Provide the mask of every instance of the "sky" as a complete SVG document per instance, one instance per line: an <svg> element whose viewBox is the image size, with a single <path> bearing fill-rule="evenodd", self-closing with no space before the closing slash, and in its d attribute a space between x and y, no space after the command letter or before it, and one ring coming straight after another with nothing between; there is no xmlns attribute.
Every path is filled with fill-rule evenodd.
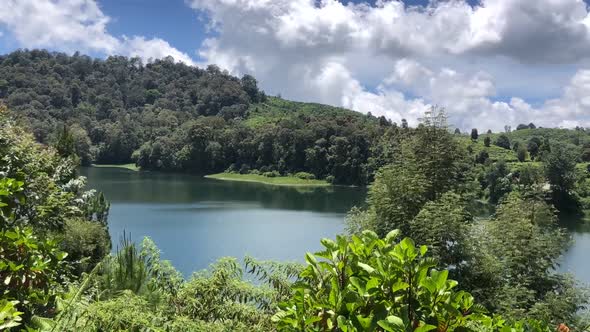
<svg viewBox="0 0 590 332"><path fill-rule="evenodd" d="M383 115L399 124L404 117L414 126L425 110L434 105L446 108L451 124L461 129L502 130L505 125L534 122L538 127L590 127L590 9L584 0L409 0L405 1L319 0L0 0L0 53L7 53L20 48L40 48L69 53L77 51L102 58L112 55L138 56L146 61L171 55L178 61L197 66L217 65L235 75L253 74L267 94L295 100L325 103L379 116Z"/></svg>

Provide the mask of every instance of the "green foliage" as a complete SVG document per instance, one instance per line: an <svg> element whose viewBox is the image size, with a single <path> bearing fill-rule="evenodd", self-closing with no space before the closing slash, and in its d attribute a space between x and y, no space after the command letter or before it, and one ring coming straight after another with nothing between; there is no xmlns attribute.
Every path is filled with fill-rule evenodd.
<svg viewBox="0 0 590 332"><path fill-rule="evenodd" d="M506 149L511 149L510 140L507 135L501 134L503 135L498 136L495 142L493 143L497 146Z"/></svg>
<svg viewBox="0 0 590 332"><path fill-rule="evenodd" d="M355 235L349 240L343 237L337 237L336 241L322 239L324 250L313 255L306 254L307 265L293 286L293 296L281 305L281 310L272 317L281 331L475 331L513 331L503 320L487 316L483 307L474 303L474 298L468 293L457 289L458 283L448 278L448 271L434 269L436 261L425 256L427 252L426 246L416 247L413 241L407 238L397 242L399 231L393 231L381 240L374 232L366 231L359 235ZM526 331L550 331L544 324L530 322L539 326ZM525 331L523 322L514 325L516 331Z"/></svg>
<svg viewBox="0 0 590 332"><path fill-rule="evenodd" d="M63 124L63 129L59 131L56 144L56 149L58 153L61 157L70 157L75 155L76 149L73 135L70 132L67 126Z"/></svg>
<svg viewBox="0 0 590 332"><path fill-rule="evenodd" d="M387 234L391 229L400 229L405 233L409 232L407 222L412 219L417 215L424 204L427 200L425 197L427 184L426 179L418 170L416 165L412 162L405 162L402 164L396 164L382 168L377 174L375 181L369 190L368 203L375 213L375 230L378 234L383 235Z"/></svg>
<svg viewBox="0 0 590 332"><path fill-rule="evenodd" d="M575 168L576 164L576 160L572 152L564 146L560 144L554 144L550 152L546 154L544 158L545 176L551 186L553 203L559 210L571 212L576 212L579 208L576 197L572 191L574 188L576 180Z"/></svg>
<svg viewBox="0 0 590 332"><path fill-rule="evenodd" d="M512 190L512 185L511 187L512 180L509 176L510 172L505 162L504 161L500 161L489 166L487 172L485 181L489 192L489 199L491 203L495 203L499 202L501 198Z"/></svg>
<svg viewBox="0 0 590 332"><path fill-rule="evenodd" d="M442 268L451 269L451 273L460 274L464 264L468 259L468 247L469 227L473 220L473 218L467 210L466 203L459 195L450 192L445 194L438 200L426 203L415 218L409 222L409 231L408 236L420 243L427 245L433 256L437 258Z"/></svg>
<svg viewBox="0 0 590 332"><path fill-rule="evenodd" d="M64 277L64 270L63 259L68 255L60 250L55 241L51 240L40 240L35 236L30 228L22 229L18 227L0 230L0 280L3 286L0 290L2 298L18 302L13 302L19 310L23 312L25 323L34 315L47 314L52 305L53 298L59 291L59 283Z"/></svg>
<svg viewBox="0 0 590 332"><path fill-rule="evenodd" d="M553 208L543 201L533 196L523 198L519 193L512 193L498 207L494 219L476 224L472 231L474 246L477 250L472 252L474 259L470 267L472 276L466 278L465 283L468 288L472 289L475 296L492 311L514 318L532 317L556 324L566 321L572 323L576 321L575 312L588 301L588 293L583 289L579 288L568 278L554 272L561 255L567 247L568 236L556 226L556 218Z"/></svg>
<svg viewBox="0 0 590 332"><path fill-rule="evenodd" d="M52 149L45 148L34 142L33 138L19 127L15 126L7 111L3 110L0 115L0 278L2 286L0 292L3 301L3 324L13 324L16 320L17 310L22 313L22 324L29 326L35 317L49 317L54 316L58 300L77 265L73 260L99 262L107 252L109 248L87 250L86 242L77 242L68 237L93 231L92 239L86 237L86 241L109 241L105 225L108 206L103 196L101 211L104 218L100 224L90 220L85 221L87 205L94 193L83 191L85 179L76 177L75 164L71 158L63 159ZM69 251L75 254L66 261ZM101 237L93 239L100 231ZM63 241L64 235L68 241Z"/></svg>
<svg viewBox="0 0 590 332"><path fill-rule="evenodd" d="M102 224L92 221L81 219L71 219L66 221L65 226L62 233L55 235L59 240L60 248L68 254L67 260L74 264L74 271L76 275L80 275L84 272L90 272L103 258L109 254L111 247L111 241L107 230Z"/></svg>
<svg viewBox="0 0 590 332"><path fill-rule="evenodd" d="M305 172L299 172L295 174L295 178L296 177L300 179L309 180L313 180L315 179L315 175Z"/></svg>
<svg viewBox="0 0 590 332"><path fill-rule="evenodd" d="M22 320L21 316L23 313L18 311L16 308L19 302L17 301L7 301L5 298L0 301L0 330L4 330L16 327L20 325Z"/></svg>
<svg viewBox="0 0 590 332"><path fill-rule="evenodd" d="M527 154L527 149L523 146L519 145L518 149L517 150L517 157L520 162L525 162L525 161L527 158L528 152Z"/></svg>

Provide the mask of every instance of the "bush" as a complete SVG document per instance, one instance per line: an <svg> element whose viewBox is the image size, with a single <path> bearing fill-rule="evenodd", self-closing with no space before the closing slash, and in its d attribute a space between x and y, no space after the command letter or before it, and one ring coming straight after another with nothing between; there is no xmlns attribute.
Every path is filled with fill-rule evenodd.
<svg viewBox="0 0 590 332"><path fill-rule="evenodd" d="M236 173L238 171L237 167L235 163L233 163L224 171L227 173Z"/></svg>
<svg viewBox="0 0 590 332"><path fill-rule="evenodd" d="M326 181L331 184L334 184L335 182L335 177L332 175L330 175L326 177Z"/></svg>
<svg viewBox="0 0 590 332"><path fill-rule="evenodd" d="M499 136L494 143L497 146L501 147L505 149L510 149L511 147L510 141L508 137L504 134L503 134Z"/></svg>
<svg viewBox="0 0 590 332"><path fill-rule="evenodd" d="M239 170L239 173L242 174L248 174L250 170L250 169L249 165L245 164L242 164Z"/></svg>
<svg viewBox="0 0 590 332"><path fill-rule="evenodd" d="M299 172L295 174L295 178L296 177L300 179L307 180L314 180L316 179L315 175L310 173L304 172Z"/></svg>
<svg viewBox="0 0 590 332"><path fill-rule="evenodd" d="M271 172L266 172L262 174L263 176L267 177L272 178L280 176L280 174L276 171L269 171Z"/></svg>
<svg viewBox="0 0 590 332"><path fill-rule="evenodd" d="M261 173L259 170L255 169L254 169L250 171L249 174L258 175L262 174Z"/></svg>
<svg viewBox="0 0 590 332"><path fill-rule="evenodd" d="M398 241L399 231L392 231L382 240L374 232L365 231L359 235L353 235L351 240L339 235L335 241L327 239L322 240L323 250L315 255L306 254L307 267L300 273L298 281L292 286L293 294L291 298L280 305L281 310L272 318L277 322L279 331L432 331L443 325L445 331L525 331L521 329L512 329L504 320L487 316L484 308L476 303L472 295L459 289L457 282L448 278L448 270L435 270L437 262L426 254L428 249L424 246L417 246L408 238ZM546 324L531 321L515 323L514 328L530 324L534 327L526 331L551 332Z"/></svg>
<svg viewBox="0 0 590 332"><path fill-rule="evenodd" d="M524 146L519 146L517 150L517 157L520 162L524 162L526 160L528 152Z"/></svg>
<svg viewBox="0 0 590 332"><path fill-rule="evenodd" d="M84 272L88 272L94 268L110 251L111 247L111 243L108 231L101 223L80 219L67 220L64 229L64 233L60 237L60 245L61 249L68 253L67 260L74 263L75 274L80 275Z"/></svg>

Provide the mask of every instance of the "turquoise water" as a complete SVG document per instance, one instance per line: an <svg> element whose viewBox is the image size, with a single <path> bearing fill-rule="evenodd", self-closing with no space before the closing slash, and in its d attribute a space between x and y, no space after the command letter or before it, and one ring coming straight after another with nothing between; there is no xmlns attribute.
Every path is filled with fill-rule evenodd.
<svg viewBox="0 0 590 332"><path fill-rule="evenodd" d="M336 187L332 188L303 188L271 186L254 183L221 181L188 175L142 172L137 172L113 168L83 168L82 175L88 176L88 187L103 191L111 203L108 227L115 247L124 233L131 235L132 240L139 241L146 236L151 237L162 251L163 258L170 260L177 269L187 276L194 271L206 268L220 257L227 256L242 258L246 255L265 260L302 261L306 251L314 252L320 249L320 239L324 237L332 238L343 231L345 214L352 206L363 204L366 194L365 188Z"/></svg>
<svg viewBox="0 0 590 332"><path fill-rule="evenodd" d="M344 231L344 216L351 207L364 204L367 189L346 187L322 188L304 188L272 186L254 183L222 181L187 175L130 171L116 168L83 168L82 175L88 176L88 186L103 191L112 204L109 219L109 225L114 247L125 232L138 242L146 236L151 237L162 251L162 256L170 261L186 276L197 270L206 268L220 257L227 256L242 258L247 254L259 259L303 262L304 253L320 250L320 239L324 237L332 238ZM569 227L575 242L564 256L559 270L574 273L579 280L590 284L590 227ZM569 223L579 224L578 220Z"/></svg>

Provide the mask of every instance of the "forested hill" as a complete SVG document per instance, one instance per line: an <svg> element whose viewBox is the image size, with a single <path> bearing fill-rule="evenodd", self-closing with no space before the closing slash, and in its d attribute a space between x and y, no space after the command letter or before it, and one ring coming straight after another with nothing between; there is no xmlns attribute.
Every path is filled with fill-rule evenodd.
<svg viewBox="0 0 590 332"><path fill-rule="evenodd" d="M327 179L330 183L363 185L372 181L376 170L392 161L400 148L399 141L415 132L403 122L398 126L385 119L326 105L294 102L275 97L268 97L258 88L256 79L248 75L238 79L212 65L204 69L173 62L172 57L144 64L140 59L117 56L97 60L77 53L72 56L40 50L14 52L0 57L0 102L4 102L41 143L55 145L71 142L73 152L79 156L83 165L92 163L113 164L134 162L143 169L186 172L205 174L229 171L263 174L269 176L296 174L309 178ZM483 164L487 161L540 161L554 143L565 144L577 161L590 161L590 136L588 130L546 129L524 124L509 133L455 134L466 145L473 161Z"/></svg>
<svg viewBox="0 0 590 332"><path fill-rule="evenodd" d="M24 51L0 56L0 97L31 130L39 142L55 145L61 134L71 136L83 164L136 162L141 168L150 169L211 173L232 169L244 172L254 169L261 172L288 173L307 172L318 178L325 178L334 183L365 184L383 159L374 143L392 123L385 120L347 110L317 104L297 103L265 96L252 76L234 77L214 66L203 69L187 66L168 58L145 64L139 59L116 56L103 60L77 54L72 56L40 50Z"/></svg>

